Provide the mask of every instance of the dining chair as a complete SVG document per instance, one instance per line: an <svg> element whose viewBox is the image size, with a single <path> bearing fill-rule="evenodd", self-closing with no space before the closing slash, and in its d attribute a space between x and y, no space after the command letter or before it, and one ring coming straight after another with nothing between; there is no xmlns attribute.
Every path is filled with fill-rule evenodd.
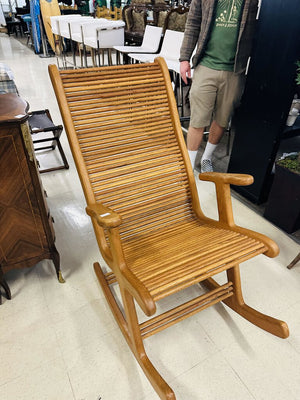
<svg viewBox="0 0 300 400"><path fill-rule="evenodd" d="M114 46L124 45L124 29L125 23L120 20L112 20L98 19L100 20L95 19L92 23L82 24L83 37L84 45L90 47L94 53L98 53L98 62L100 66L100 51L102 54L102 64L104 64L104 51L107 51L108 60L108 64L112 66L112 51Z"/></svg>
<svg viewBox="0 0 300 400"><path fill-rule="evenodd" d="M133 51L136 53L158 53L162 37L162 33L163 29L160 27L150 25L146 25L142 43L141 46L114 46L114 49L118 52L123 54L123 58L126 58L127 54Z"/></svg>
<svg viewBox="0 0 300 400"><path fill-rule="evenodd" d="M139 53L133 52L127 55L135 61L142 62L152 62L157 57L163 57L168 64L168 60L172 60L175 61L179 59L180 55L180 49L183 39L183 32L174 31L170 30L166 30L163 39L162 45L159 54Z"/></svg>

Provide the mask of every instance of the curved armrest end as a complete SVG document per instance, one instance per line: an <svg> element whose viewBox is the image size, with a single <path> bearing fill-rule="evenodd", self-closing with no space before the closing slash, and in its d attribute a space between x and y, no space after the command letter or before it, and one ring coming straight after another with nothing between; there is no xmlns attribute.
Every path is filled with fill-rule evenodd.
<svg viewBox="0 0 300 400"><path fill-rule="evenodd" d="M120 225L122 221L120 215L115 212L109 208L101 204L94 204L86 206L86 210L87 214L91 217L96 219L98 224L103 227L110 228L114 228L119 226Z"/></svg>
<svg viewBox="0 0 300 400"><path fill-rule="evenodd" d="M262 240L266 245L268 248L268 249L264 254L269 257L272 258L276 257L279 253L280 251L278 246L276 242L275 242L271 239L270 238L265 236L266 235L260 235L262 236Z"/></svg>
<svg viewBox="0 0 300 400"><path fill-rule="evenodd" d="M130 292L137 302L146 315L150 317L155 314L156 310L156 305L150 293L137 277L127 268L122 270L121 269L122 277L124 281L126 289Z"/></svg>
<svg viewBox="0 0 300 400"><path fill-rule="evenodd" d="M205 181L209 181L213 182L217 184L231 184L241 186L246 186L252 184L254 180L253 176L247 174L227 173L210 172L207 172L199 174L199 179Z"/></svg>
<svg viewBox="0 0 300 400"><path fill-rule="evenodd" d="M263 254L271 258L272 258L276 257L279 253L279 248L276 242L264 234L245 228L239 226L235 226L234 230L261 242L267 247L267 249Z"/></svg>

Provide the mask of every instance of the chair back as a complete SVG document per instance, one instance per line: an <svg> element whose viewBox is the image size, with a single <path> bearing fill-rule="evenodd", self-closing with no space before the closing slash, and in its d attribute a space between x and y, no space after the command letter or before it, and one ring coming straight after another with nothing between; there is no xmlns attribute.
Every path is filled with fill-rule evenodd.
<svg viewBox="0 0 300 400"><path fill-rule="evenodd" d="M79 25L83 17L81 15L77 15L71 18L66 18L58 19L60 36L64 37L65 38L70 39L70 25L71 21L73 22L77 21Z"/></svg>
<svg viewBox="0 0 300 400"><path fill-rule="evenodd" d="M180 56L180 50L183 39L184 33L178 31L166 30L164 36L162 45L160 53L160 56L164 57L165 59L178 60Z"/></svg>
<svg viewBox="0 0 300 400"><path fill-rule="evenodd" d="M154 52L158 51L161 40L163 28L149 25L146 25L142 45L142 47L152 52Z"/></svg>
<svg viewBox="0 0 300 400"><path fill-rule="evenodd" d="M177 31L184 32L189 9L188 7L180 6L179 7L173 8L169 11L165 19L164 26L164 31L168 29Z"/></svg>
<svg viewBox="0 0 300 400"><path fill-rule="evenodd" d="M69 21L70 33L71 39L73 40L81 43L82 41L82 25L86 23L90 23L96 20L93 17L89 16L83 16L79 19L74 19Z"/></svg>
<svg viewBox="0 0 300 400"><path fill-rule="evenodd" d="M142 236L152 231L174 225L194 218L192 207L197 192L192 171L186 150L168 70L163 59L157 58L153 64L138 64L59 71L55 64L49 67L51 79L55 90L69 141L88 205L99 202L115 210L121 217L120 235L125 240L129 240L136 235ZM190 191L194 184L193 197ZM102 230L98 225L95 229Z"/></svg>
<svg viewBox="0 0 300 400"><path fill-rule="evenodd" d="M100 19L95 19L90 23L86 23L82 25L83 37L84 44L96 48L99 46L99 48L110 48L114 46L119 46L124 44L124 27L125 23L121 20L110 20L99 18Z"/></svg>

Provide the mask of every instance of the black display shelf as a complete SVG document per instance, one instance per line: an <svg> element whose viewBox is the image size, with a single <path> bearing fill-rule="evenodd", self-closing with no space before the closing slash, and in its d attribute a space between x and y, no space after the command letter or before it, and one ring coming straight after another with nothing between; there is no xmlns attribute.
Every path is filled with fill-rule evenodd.
<svg viewBox="0 0 300 400"><path fill-rule="evenodd" d="M295 93L296 61L300 59L300 23L300 1L288 0L262 0L256 32L255 42L248 71L245 89L240 106L233 119L233 123L235 134L232 150L228 168L228 172L241 173L247 173L254 176L254 183L246 187L234 187L237 192L256 204L261 204L267 201L273 177L272 168L282 141L299 135L300 124L299 117L294 127L287 127L286 122Z"/></svg>

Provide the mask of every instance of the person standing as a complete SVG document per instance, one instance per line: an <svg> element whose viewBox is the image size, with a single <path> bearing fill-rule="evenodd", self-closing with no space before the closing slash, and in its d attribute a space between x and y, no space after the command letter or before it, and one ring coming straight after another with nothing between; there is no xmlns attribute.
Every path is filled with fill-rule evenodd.
<svg viewBox="0 0 300 400"><path fill-rule="evenodd" d="M196 47L192 62L194 70L190 94L191 116L187 136L187 147L193 169L197 152L202 141L205 128L210 126L207 145L201 159L201 172L213 172L212 155L223 135L225 129L227 128L233 112L240 100L244 85L245 72L253 41L258 5L258 0L192 0L186 24L183 41L180 53L180 71L183 81L187 84L187 78L191 78L191 70L190 59Z"/></svg>

